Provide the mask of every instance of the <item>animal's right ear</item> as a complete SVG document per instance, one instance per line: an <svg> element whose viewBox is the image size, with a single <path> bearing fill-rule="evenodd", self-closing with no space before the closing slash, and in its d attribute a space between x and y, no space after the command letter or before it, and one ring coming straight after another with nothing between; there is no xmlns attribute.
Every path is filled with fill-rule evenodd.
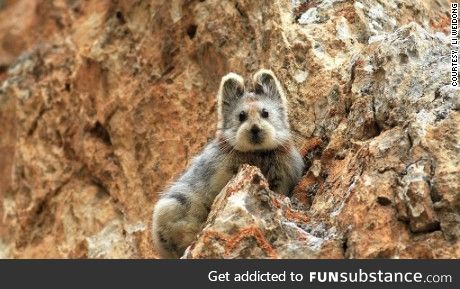
<svg viewBox="0 0 460 289"><path fill-rule="evenodd" d="M244 94L244 79L239 75L235 73L229 73L223 77L221 81L219 91L217 96L218 106L218 124L219 128L222 128L224 123L227 123L230 116L234 109L234 106L237 102Z"/></svg>

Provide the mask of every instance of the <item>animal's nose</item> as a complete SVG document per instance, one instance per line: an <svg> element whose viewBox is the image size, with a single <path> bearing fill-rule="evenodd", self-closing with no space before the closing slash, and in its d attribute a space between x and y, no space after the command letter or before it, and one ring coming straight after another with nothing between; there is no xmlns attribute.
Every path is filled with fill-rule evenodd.
<svg viewBox="0 0 460 289"><path fill-rule="evenodd" d="M262 141L261 133L261 129L257 126L255 125L251 127L250 132L250 139L253 144L260 144Z"/></svg>
<svg viewBox="0 0 460 289"><path fill-rule="evenodd" d="M261 130L258 126L254 125L250 130L252 135L254 136L258 136Z"/></svg>

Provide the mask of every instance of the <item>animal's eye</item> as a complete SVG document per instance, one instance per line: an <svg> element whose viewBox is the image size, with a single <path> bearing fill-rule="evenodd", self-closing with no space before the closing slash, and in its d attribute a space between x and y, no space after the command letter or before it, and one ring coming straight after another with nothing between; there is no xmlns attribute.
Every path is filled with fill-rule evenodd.
<svg viewBox="0 0 460 289"><path fill-rule="evenodd" d="M244 122L247 118L247 116L246 112L242 111L241 111L239 115L239 120L240 122Z"/></svg>
<svg viewBox="0 0 460 289"><path fill-rule="evenodd" d="M261 114L262 118L268 118L269 117L269 113L266 109L262 109Z"/></svg>

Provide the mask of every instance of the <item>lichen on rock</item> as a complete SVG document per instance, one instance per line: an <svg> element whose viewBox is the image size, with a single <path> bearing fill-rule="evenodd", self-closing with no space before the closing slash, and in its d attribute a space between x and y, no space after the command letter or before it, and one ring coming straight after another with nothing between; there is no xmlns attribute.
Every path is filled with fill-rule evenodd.
<svg viewBox="0 0 460 289"><path fill-rule="evenodd" d="M246 165L241 168L239 173L233 178L216 198L212 207L211 212L198 239L185 253L185 258L319 258L336 258L341 257L342 250L330 251L329 247L336 248L334 244L341 241L336 239L333 229L319 236L309 228L309 218L302 212L293 209L288 198L270 191L268 183L258 168Z"/></svg>

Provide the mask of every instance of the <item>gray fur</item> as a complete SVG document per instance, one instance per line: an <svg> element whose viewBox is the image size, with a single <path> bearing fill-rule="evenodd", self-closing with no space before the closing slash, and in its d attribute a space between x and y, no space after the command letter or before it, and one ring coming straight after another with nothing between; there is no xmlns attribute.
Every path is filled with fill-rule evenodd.
<svg viewBox="0 0 460 289"><path fill-rule="evenodd" d="M189 167L163 194L155 206L153 214L152 227L152 235L155 247L162 257L171 258L181 257L184 251L195 239L207 217L211 206L216 196L236 173L242 164L249 164L259 167L268 180L271 189L277 192L288 195L301 177L304 166L303 160L299 153L292 144L289 123L287 117L287 102L282 88L273 73L268 70L260 70L254 77L254 91L246 91L241 76L231 73L223 78L221 84L218 95L218 127L216 138L207 145L202 152L192 160ZM256 125L260 130L259 136L262 142L256 144L251 141L251 130ZM248 113L247 120L241 121L239 117L242 112ZM268 111L268 117L262 117L262 110Z"/></svg>

